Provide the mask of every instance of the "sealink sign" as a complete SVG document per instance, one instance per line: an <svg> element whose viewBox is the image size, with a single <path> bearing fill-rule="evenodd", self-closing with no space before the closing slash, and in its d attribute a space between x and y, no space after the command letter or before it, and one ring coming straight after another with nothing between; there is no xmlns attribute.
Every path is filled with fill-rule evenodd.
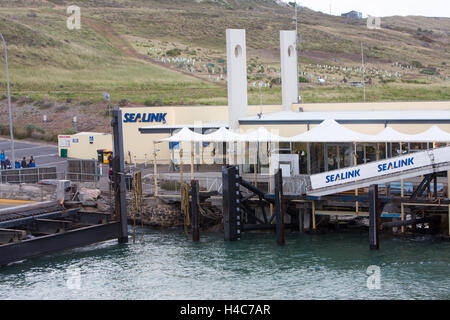
<svg viewBox="0 0 450 320"><path fill-rule="evenodd" d="M326 182L327 184L333 182L341 181L346 180L352 178L360 177L360 169L354 169L356 170L351 170L335 174L327 175L326 178Z"/></svg>
<svg viewBox="0 0 450 320"><path fill-rule="evenodd" d="M396 160L391 162L387 162L379 164L378 167L378 171L376 172L381 172L404 167L413 166L414 164L414 157L409 157L411 158Z"/></svg>
<svg viewBox="0 0 450 320"><path fill-rule="evenodd" d="M165 116L166 118L167 113L125 113L123 122L126 123L131 122L129 123L144 122L161 122L166 123L166 121Z"/></svg>

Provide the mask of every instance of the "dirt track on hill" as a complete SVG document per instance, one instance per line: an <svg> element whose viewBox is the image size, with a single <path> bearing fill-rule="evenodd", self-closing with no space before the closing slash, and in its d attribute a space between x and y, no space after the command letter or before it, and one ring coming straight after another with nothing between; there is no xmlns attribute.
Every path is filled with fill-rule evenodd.
<svg viewBox="0 0 450 320"><path fill-rule="evenodd" d="M82 16L81 21L81 25L86 24L88 27L105 36L123 55L145 61L159 66L177 73L203 81L212 83L218 86L227 86L224 84L219 84L215 82L209 81L199 76L180 70L172 68L158 60L152 58L146 55L140 53L136 51L128 41L127 41L108 24L102 22L96 19ZM52 14L66 17L66 13L53 10Z"/></svg>

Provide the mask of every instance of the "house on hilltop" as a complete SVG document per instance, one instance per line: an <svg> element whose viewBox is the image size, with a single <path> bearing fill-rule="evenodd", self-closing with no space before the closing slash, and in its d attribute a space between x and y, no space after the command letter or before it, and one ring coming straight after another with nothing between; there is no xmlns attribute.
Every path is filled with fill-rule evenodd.
<svg viewBox="0 0 450 320"><path fill-rule="evenodd" d="M358 12L353 10L351 11L350 12L341 14L341 16L351 18L357 18L362 19L362 12Z"/></svg>

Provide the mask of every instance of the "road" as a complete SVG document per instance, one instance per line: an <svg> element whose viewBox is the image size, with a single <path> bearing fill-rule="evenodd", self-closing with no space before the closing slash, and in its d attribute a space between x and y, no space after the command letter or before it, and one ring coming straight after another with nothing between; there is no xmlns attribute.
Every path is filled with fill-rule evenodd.
<svg viewBox="0 0 450 320"><path fill-rule="evenodd" d="M67 160L63 159L58 156L58 149L56 145L45 144L36 142L27 142L19 141L15 140L14 146L15 150L15 156L20 160L25 156L28 163L30 156L33 156L37 167L52 167L57 166L57 172L63 172L67 170ZM0 152L4 151L7 157L11 160L12 164L14 164L14 159L11 159L11 147L10 140L2 138L0 138Z"/></svg>

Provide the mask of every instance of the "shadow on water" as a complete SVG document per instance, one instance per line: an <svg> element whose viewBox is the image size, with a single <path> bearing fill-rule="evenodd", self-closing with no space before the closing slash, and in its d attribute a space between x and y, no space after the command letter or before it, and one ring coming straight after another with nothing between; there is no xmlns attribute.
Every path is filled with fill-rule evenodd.
<svg viewBox="0 0 450 320"><path fill-rule="evenodd" d="M369 251L368 246L368 236L364 233L331 233L316 235L293 233L286 233L286 246L277 246L274 233L245 233L240 241L224 243L222 233L202 233L200 242L194 243L180 231L154 230L137 228L137 242L119 245L115 240L35 259L0 269L0 299L16 298L75 299L250 299L401 299L410 298L441 299L450 297L450 243L437 241L427 237L406 239L382 236L379 251ZM381 268L381 290L369 290L367 286L367 268L373 264ZM80 270L81 290L67 289L67 271L70 267Z"/></svg>

